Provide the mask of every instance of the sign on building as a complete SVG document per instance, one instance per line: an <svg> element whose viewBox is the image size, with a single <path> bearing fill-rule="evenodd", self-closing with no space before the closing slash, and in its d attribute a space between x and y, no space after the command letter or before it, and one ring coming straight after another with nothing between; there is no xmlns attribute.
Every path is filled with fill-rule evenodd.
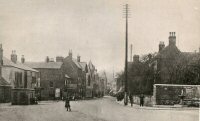
<svg viewBox="0 0 200 121"><path fill-rule="evenodd" d="M58 98L60 97L60 88L56 88L55 91L55 97Z"/></svg>

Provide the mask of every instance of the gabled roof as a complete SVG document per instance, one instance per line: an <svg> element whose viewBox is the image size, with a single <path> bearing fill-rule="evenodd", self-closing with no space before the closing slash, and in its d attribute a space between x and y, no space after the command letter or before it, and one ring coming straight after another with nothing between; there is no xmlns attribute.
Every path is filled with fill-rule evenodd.
<svg viewBox="0 0 200 121"><path fill-rule="evenodd" d="M3 66L8 66L13 67L24 70L29 71L38 72L38 71L26 65L19 62L14 63L5 57L3 57Z"/></svg>
<svg viewBox="0 0 200 121"><path fill-rule="evenodd" d="M91 70L95 70L95 66L93 65L91 61L89 61L88 66L89 69Z"/></svg>
<svg viewBox="0 0 200 121"><path fill-rule="evenodd" d="M60 69L63 63L64 62L26 62L25 64L31 67L31 68L38 69Z"/></svg>
<svg viewBox="0 0 200 121"><path fill-rule="evenodd" d="M10 86L10 84L2 77L0 77L0 86Z"/></svg>
<svg viewBox="0 0 200 121"><path fill-rule="evenodd" d="M158 53L155 57L156 58L168 58L174 56L178 55L176 54L181 54L181 52L177 47L177 46L172 45L168 45L168 46L164 48L164 49L159 52Z"/></svg>

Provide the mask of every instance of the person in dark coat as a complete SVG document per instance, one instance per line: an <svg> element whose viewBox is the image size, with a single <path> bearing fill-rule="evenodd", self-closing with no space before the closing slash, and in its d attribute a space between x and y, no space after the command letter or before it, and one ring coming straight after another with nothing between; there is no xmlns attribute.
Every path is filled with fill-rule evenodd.
<svg viewBox="0 0 200 121"><path fill-rule="evenodd" d="M133 105L133 97L131 93L129 96L129 97L131 105L132 108Z"/></svg>
<svg viewBox="0 0 200 121"><path fill-rule="evenodd" d="M142 106L143 108L144 102L144 95L142 93L140 96L140 108Z"/></svg>
<svg viewBox="0 0 200 121"><path fill-rule="evenodd" d="M70 102L70 100L68 96L65 101L65 108L67 108L67 111L71 111Z"/></svg>

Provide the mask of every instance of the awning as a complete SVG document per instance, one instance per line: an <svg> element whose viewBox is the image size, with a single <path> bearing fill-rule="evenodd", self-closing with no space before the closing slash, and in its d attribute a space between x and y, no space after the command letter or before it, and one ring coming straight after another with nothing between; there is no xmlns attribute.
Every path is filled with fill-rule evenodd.
<svg viewBox="0 0 200 121"><path fill-rule="evenodd" d="M72 78L70 77L69 77L66 73L65 76L67 78Z"/></svg>
<svg viewBox="0 0 200 121"><path fill-rule="evenodd" d="M117 93L124 92L125 88L124 90L124 87L120 87L120 88Z"/></svg>

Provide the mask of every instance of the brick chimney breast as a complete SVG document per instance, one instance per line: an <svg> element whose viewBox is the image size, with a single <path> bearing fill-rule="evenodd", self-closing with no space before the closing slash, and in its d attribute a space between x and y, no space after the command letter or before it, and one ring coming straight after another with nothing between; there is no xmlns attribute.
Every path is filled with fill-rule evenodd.
<svg viewBox="0 0 200 121"><path fill-rule="evenodd" d="M56 62L63 62L64 57L60 56L56 56Z"/></svg>
<svg viewBox="0 0 200 121"><path fill-rule="evenodd" d="M160 41L159 46L159 52L165 48L165 46L164 41Z"/></svg>
<svg viewBox="0 0 200 121"><path fill-rule="evenodd" d="M72 50L69 50L69 56L72 60Z"/></svg>
<svg viewBox="0 0 200 121"><path fill-rule="evenodd" d="M17 55L15 50L13 50L11 56L11 60L13 63L17 63Z"/></svg>
<svg viewBox="0 0 200 121"><path fill-rule="evenodd" d="M48 56L47 56L45 60L45 61L47 64L50 60Z"/></svg>
<svg viewBox="0 0 200 121"><path fill-rule="evenodd" d="M175 34L177 33L173 32L168 33L170 34L169 37L169 46L176 46L176 35Z"/></svg>
<svg viewBox="0 0 200 121"><path fill-rule="evenodd" d="M3 65L3 51L2 44L0 44L0 66Z"/></svg>
<svg viewBox="0 0 200 121"><path fill-rule="evenodd" d="M21 63L25 63L25 58L23 54L21 58Z"/></svg>
<svg viewBox="0 0 200 121"><path fill-rule="evenodd" d="M133 61L134 63L138 63L139 61L139 55L134 55L133 57Z"/></svg>

